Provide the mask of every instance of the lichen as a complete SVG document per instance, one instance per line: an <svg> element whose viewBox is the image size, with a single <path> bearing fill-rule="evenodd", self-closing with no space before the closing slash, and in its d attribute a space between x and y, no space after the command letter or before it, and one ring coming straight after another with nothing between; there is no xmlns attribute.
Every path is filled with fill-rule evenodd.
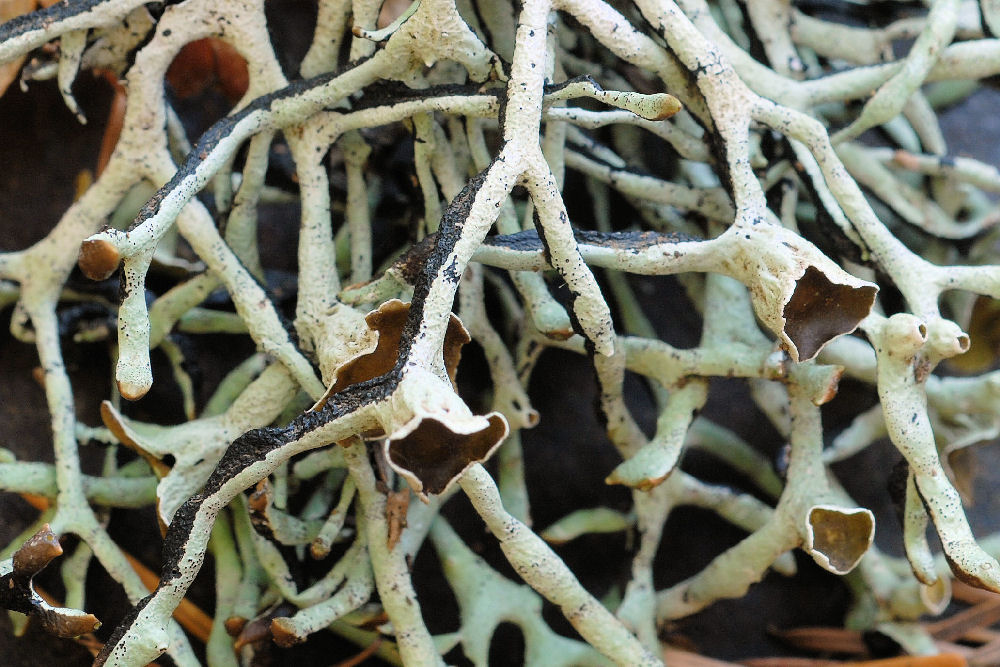
<svg viewBox="0 0 1000 667"><path fill-rule="evenodd" d="M792 575L796 547L834 574L850 576L865 629L879 628L915 652L933 649L929 636L905 623L947 606L950 576L1000 593L1000 564L973 534L942 454L1000 434L996 370L947 378L937 366L970 350L971 295L1000 299L1000 264L995 247L997 169L973 159L950 157L935 110L1000 72L997 3L934 2L923 18L900 6L899 19L880 28L859 28L807 15L783 0L750 1L745 15L732 0L638 0L625 10L603 0L321 1L307 56L289 79L271 42L263 0L189 0L156 8L140 0L59 2L0 24L0 66L38 53L23 79L54 78L69 109L83 120L71 87L81 70L101 70L115 80L119 103L101 173L42 240L27 249L0 253L0 303L14 303L11 331L37 349L51 421L54 465L0 459L0 490L44 496L49 527L0 564L6 607L33 614L62 636L91 630L96 618L42 602L30 580L60 550L55 536L77 535L81 546L63 564L69 605L87 607L81 577L93 555L135 605L97 654L96 665L141 666L166 653L177 666L200 663L173 615L211 550L219 593L205 652L212 666L247 664L254 640L289 646L327 628L393 662L437 666L457 646L476 664L486 664L494 631L505 620L521 627L527 664L661 665L660 627L725 598L740 597L771 568ZM533 530L521 435L541 420L526 388L546 348L585 354L597 377L599 410L621 462L599 476L628 490L633 508L582 507L544 530ZM68 300L100 300L66 288L75 265L91 280L118 280L116 390L100 411L107 431L77 423L58 309ZM829 466L887 435L907 463L901 478L905 568L872 546L875 516L848 496ZM687 579L656 591L652 571L668 516L682 505L707 508L750 534ZM789 448L783 481L766 460L732 432L700 416L718 377L742 378ZM636 533L631 575L620 600L599 601L561 559L555 546L585 534L626 531ZM258 244L258 208L290 199L300 204L296 301L291 323L272 298ZM209 57L234 108L196 139L187 137L164 83L181 92L178 54L194 43ZM198 410L176 332L248 335L257 348ZM699 344L684 350L660 340L628 276L677 275L703 323ZM151 505L164 532L162 572L151 593L106 530L105 508ZM413 133L413 206L395 222L409 225L405 242L380 219L379 141ZM432 636L417 596L409 563L425 542L433 545L461 611L454 632ZM186 395L187 423L167 426L131 419L127 405L150 391L155 348L163 349ZM439 509L453 495L476 511L525 586L500 574L465 545ZM827 449L819 406L834 398L842 375L874 388L880 405L859 412ZM482 414L474 413L455 383L461 347L472 338L484 353L490 387ZM691 448L707 450L751 481L744 490L713 486L678 466ZM625 371L639 375L656 399L659 417L649 438L625 399ZM84 432L113 448L101 476L83 475L77 447ZM294 195L267 182L279 145L295 166ZM580 636L563 638L541 619L543 598L558 607ZM590 199L584 230L566 196L568 172ZM153 265L170 267L173 285L150 300L146 277ZM295 559L326 559L340 542L326 574L303 579ZM877 126L894 145L880 148L855 139ZM222 287L236 314L202 304ZM119 468L113 450L120 443L142 458ZM933 525L944 552L936 558L925 533ZM40 562L25 563L40 546L50 546ZM313 495L290 504L310 479ZM898 59L894 43L917 37ZM484 465L498 451L496 476Z"/></svg>

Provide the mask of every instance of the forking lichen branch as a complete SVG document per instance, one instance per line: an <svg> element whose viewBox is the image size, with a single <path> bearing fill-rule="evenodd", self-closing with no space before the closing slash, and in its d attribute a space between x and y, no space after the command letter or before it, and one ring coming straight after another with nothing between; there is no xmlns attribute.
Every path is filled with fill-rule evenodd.
<svg viewBox="0 0 1000 667"><path fill-rule="evenodd" d="M779 0L749 0L746 26L734 2L638 0L624 13L601 0L419 0L394 10L375 0L320 0L315 34L298 76L289 81L270 42L262 0L189 0L159 8L119 0L61 3L0 25L0 65L59 39L56 62L32 69L31 78L55 77L70 109L79 112L70 87L80 68L106 68L122 79L128 97L120 136L105 169L40 243L0 255L3 298L15 303L11 330L38 349L53 428L54 466L0 459L0 490L45 495L53 504L43 518L54 534L81 537L76 569L93 557L123 586L134 607L105 644L97 665L144 665L166 652L179 665L199 664L173 615L211 548L217 561L218 606L207 654L211 665L239 665L228 643L282 599L299 610L268 625L275 642L288 646L325 627L362 644L378 639L358 626L385 611L383 656L410 665L437 664L457 645L478 665L486 662L493 630L505 620L522 627L530 664L660 664L658 626L725 598L740 596L769 569L794 572L788 551L800 546L823 568L862 580L855 623L884 628L942 608L948 581L925 539L928 520L939 534L951 573L980 587L1000 591L1000 563L975 540L935 438L970 445L998 432L996 382L990 372L959 380L934 375L936 365L969 350L967 293L1000 298L1000 266L994 253L997 170L971 159L950 159L933 102L972 91L958 84L1000 73L1000 43L946 0L936 0L924 21L905 19L879 30L851 28L804 15ZM586 533L636 529L639 538L624 598L611 610L592 595L532 527L520 432L539 423L526 388L540 354L549 347L573 350L593 362L608 437L624 461L604 476L631 490L631 514L596 508L575 512L541 533L555 543ZM112 395L102 408L103 438L139 454L128 473L112 463L99 478L81 474L77 446L96 432L77 423L57 313L76 264L90 279L118 281L116 390L124 399L139 400L154 382L149 352L159 346L182 369L173 331L249 333L259 352L231 371L198 415L176 427L139 422ZM192 143L184 135L163 84L168 67L185 45L206 37L226 42L246 61L248 88L233 110ZM873 544L874 515L848 498L827 465L887 434L908 464L903 535L911 572L890 568ZM286 323L265 285L256 224L274 146L281 140L294 161L300 206L295 321ZM708 508L751 534L692 577L658 592L652 566L670 512L683 504ZM409 244L378 251L373 206L379 190L375 133L400 124L412 133L417 209ZM789 443L786 480L734 433L697 415L707 401L712 377L745 377L755 401ZM678 275L704 324L699 345L684 351L660 341L625 275ZM165 538L160 581L149 595L94 509L153 503ZM407 564L427 540L433 544L462 609L456 632L434 637L427 628ZM528 588L509 581L469 552L438 510L451 496L465 496ZM824 454L820 405L833 399L842 373L875 387L881 408L861 413ZM475 415L455 387L462 346L473 340L484 349L492 386L491 413ZM708 485L678 467L687 448L702 447L751 479L773 507L748 492ZM311 557L326 558L334 543L350 543L323 578L297 582L278 545L310 546ZM626 370L645 378L658 400L655 434L648 438L623 397ZM567 170L583 178L592 204L591 230L571 219L564 196ZM186 267L190 274L147 304L146 275L162 260ZM541 622L541 597L557 605L584 641L562 638ZM108 224L143 187L153 194L122 229ZM867 147L854 138L881 125L900 151ZM320 481L299 512L288 509L299 480ZM232 302L236 317L201 305L221 286ZM180 262L168 251L178 232L199 262ZM933 651L928 635L909 633L905 649ZM893 39L917 38L905 57L891 61ZM655 139L671 159L656 161L637 148ZM903 303L879 303L879 288L898 289ZM761 40L768 64L750 57L751 36ZM341 203L330 178L342 165L345 185ZM839 35L839 48L824 47L823 30ZM483 465L497 451L497 479ZM86 605L79 585L67 605ZM984 2L982 26L998 20ZM34 598L27 579L18 605ZM482 605L490 597L518 604Z"/></svg>

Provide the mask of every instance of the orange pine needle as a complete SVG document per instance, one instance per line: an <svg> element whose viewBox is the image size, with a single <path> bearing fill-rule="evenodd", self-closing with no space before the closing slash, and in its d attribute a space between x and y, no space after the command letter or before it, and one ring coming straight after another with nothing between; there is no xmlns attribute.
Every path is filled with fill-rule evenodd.
<svg viewBox="0 0 1000 667"><path fill-rule="evenodd" d="M183 598L175 611L173 616L184 629L203 642L207 642L211 629L213 621L205 612L187 598ZM159 582L158 576L130 554L124 552L127 559L142 581L143 585L151 591L155 589Z"/></svg>
<svg viewBox="0 0 1000 667"><path fill-rule="evenodd" d="M361 664L375 653L383 642L383 637L376 637L375 640L364 649L353 657L337 663L334 667L355 667Z"/></svg>
<svg viewBox="0 0 1000 667"><path fill-rule="evenodd" d="M6 22L16 17L34 10L36 6L36 0L0 0L0 23ZM26 58L22 56L0 66L0 97L4 94L11 83L15 81Z"/></svg>
<svg viewBox="0 0 1000 667"><path fill-rule="evenodd" d="M115 74L107 70L100 72L106 81L111 85L114 92L102 141L95 171L98 177L106 167L116 146L122 130L127 104L126 90Z"/></svg>
<svg viewBox="0 0 1000 667"><path fill-rule="evenodd" d="M969 667L966 658L956 653L947 653L931 656L906 656L862 661L842 662L817 659L789 658L776 657L745 660L739 663L745 667Z"/></svg>
<svg viewBox="0 0 1000 667"><path fill-rule="evenodd" d="M39 511L44 511L48 509L50 505L49 500L45 497L40 495L29 493L20 493L19 495L29 504L35 509Z"/></svg>
<svg viewBox="0 0 1000 667"><path fill-rule="evenodd" d="M702 656L692 652L668 646L662 646L662 656L664 663L674 667L739 667L737 663L728 662Z"/></svg>

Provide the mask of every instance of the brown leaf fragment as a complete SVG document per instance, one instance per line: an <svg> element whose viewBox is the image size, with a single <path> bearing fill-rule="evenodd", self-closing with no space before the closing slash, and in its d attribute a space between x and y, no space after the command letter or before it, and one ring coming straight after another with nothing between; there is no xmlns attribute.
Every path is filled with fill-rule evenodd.
<svg viewBox="0 0 1000 667"><path fill-rule="evenodd" d="M868 648L860 631L833 627L802 627L783 630L770 629L769 633L791 646L806 651L825 653L856 654L862 655L867 652Z"/></svg>
<svg viewBox="0 0 1000 667"><path fill-rule="evenodd" d="M246 61L233 46L216 37L207 37L187 43L180 51L167 70L166 79L178 98L185 99L201 94L211 87L218 89L232 103L238 101L247 90L249 83L248 67Z"/></svg>
<svg viewBox="0 0 1000 667"><path fill-rule="evenodd" d="M214 52L216 72L218 79L218 85L221 91L230 102L234 103L240 100L246 92L249 86L249 73L246 61L232 45L220 39L212 39L212 47Z"/></svg>
<svg viewBox="0 0 1000 667"><path fill-rule="evenodd" d="M175 95L180 99L186 99L202 93L213 83L215 66L213 50L209 38L203 38L189 43L183 46L167 69L166 80Z"/></svg>
<svg viewBox="0 0 1000 667"><path fill-rule="evenodd" d="M944 619L926 624L925 628L936 640L950 641L960 639L973 629L992 625L1000 620L1000 595L994 594L992 600L984 601Z"/></svg>
<svg viewBox="0 0 1000 667"><path fill-rule="evenodd" d="M995 639L974 650L968 657L968 662L971 667L993 667L1000 664L1000 639Z"/></svg>
<svg viewBox="0 0 1000 667"><path fill-rule="evenodd" d="M0 66L0 96L2 96L17 77L18 73L26 60L26 56L21 56Z"/></svg>
<svg viewBox="0 0 1000 667"><path fill-rule="evenodd" d="M410 498L410 488L388 493L386 500L385 515L388 526L387 547L391 552L398 542L407 523L406 517Z"/></svg>
<svg viewBox="0 0 1000 667"><path fill-rule="evenodd" d="M844 662L820 659L778 657L742 660L740 664L746 667L968 667L968 663L964 657L955 653L927 656L905 656L882 659Z"/></svg>

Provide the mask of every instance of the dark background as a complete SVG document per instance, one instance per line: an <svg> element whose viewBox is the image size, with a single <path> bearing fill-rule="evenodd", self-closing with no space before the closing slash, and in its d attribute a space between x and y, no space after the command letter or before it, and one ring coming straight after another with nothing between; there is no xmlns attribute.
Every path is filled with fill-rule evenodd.
<svg viewBox="0 0 1000 667"><path fill-rule="evenodd" d="M111 96L109 85L83 72L74 91L90 123L81 126L65 108L53 82L32 83L25 94L15 84L0 101L0 251L24 249L44 236L71 203L78 172L94 168ZM543 420L523 437L535 528L540 529L574 509L602 504L628 510L628 493L602 484L605 476L619 462L594 412L596 392L592 373L584 360L555 350L543 356L529 391ZM800 574L791 580L772 574L740 600L724 601L667 629L669 634L714 657L733 659L788 653L767 631L809 625L839 625L850 596L842 584L799 553ZM0 326L0 443L23 460L52 461L49 424L43 391L31 377L38 360L33 347L15 340ZM698 571L714 556L743 536L710 513L682 508L668 521L657 563L656 586L664 587ZM899 554L897 528L885 484L888 471L899 457L888 443L881 442L837 467L839 476L857 501L877 513L879 546ZM942 116L952 155L972 155L993 164L1000 164L1000 120L995 113L1000 94L989 88ZM629 553L625 535L588 536L556 549L589 590L599 597L628 581ZM716 380L704 415L729 427L773 457L782 441L752 404L740 381ZM636 291L664 339L682 347L696 344L700 323L672 278L636 281ZM98 425L100 401L110 393L112 371L105 343L63 346L74 387L79 420ZM0 614L0 663L14 667L42 665L89 666L90 654L72 642L44 636L32 625L24 638L13 639L6 614ZM414 579L429 626L436 632L451 631L457 626L457 608L430 549L416 558ZM296 209L275 207L261 218L265 261L278 282L295 271ZM1000 528L995 443L972 451L976 501L971 512L978 535ZM203 401L226 370L253 350L251 343L224 336L193 337L193 355L202 374L199 393ZM159 557L159 539L152 511L114 511L109 532L120 544L156 571ZM267 6L275 19L275 39L290 64L299 60L306 41L289 36L310 34L310 3L272 0ZM177 394L161 358L154 358L157 381L151 394L129 408L131 415L165 424L182 420ZM102 639L125 613L125 599L118 587L95 565L89 572L87 609L103 620ZM468 542L502 572L515 577L463 497L452 500L444 512ZM321 633L295 650L272 650L272 664L330 665L358 650ZM845 380L837 398L824 408L828 433L834 433L852 416L875 400L870 390ZM15 494L0 494L0 544L5 544L33 520L37 512ZM177 105L192 127L203 127L225 110L224 100L211 96ZM641 424L650 430L655 421L651 398L639 382L630 378L628 399ZM689 456L683 466L707 482L740 482L706 457ZM494 642L496 664L519 664L517 631L503 627ZM484 369L479 353L470 347L459 373L464 390L475 388ZM211 614L213 596L210 558L190 597ZM38 581L47 591L61 595L57 561ZM103 452L94 445L81 449L85 470L96 472ZM573 633L555 609L547 608L546 619L561 632ZM71 536L64 542L68 553L76 542ZM581 186L571 176L568 189ZM0 313L6 323L10 308Z"/></svg>

